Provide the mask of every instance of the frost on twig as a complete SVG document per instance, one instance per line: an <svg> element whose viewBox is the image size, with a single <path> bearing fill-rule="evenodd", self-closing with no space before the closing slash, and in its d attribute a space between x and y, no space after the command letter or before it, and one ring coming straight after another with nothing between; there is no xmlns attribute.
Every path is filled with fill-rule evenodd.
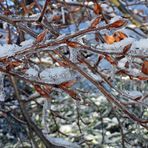
<svg viewBox="0 0 148 148"><path fill-rule="evenodd" d="M50 106L49 105L48 99L47 101L45 98L44 102L42 114L42 125L44 129L43 129L47 134L49 131L47 121L49 112L48 114L48 111Z"/></svg>
<svg viewBox="0 0 148 148"><path fill-rule="evenodd" d="M1 71L0 74L0 101L4 101L5 99L4 86L4 75Z"/></svg>
<svg viewBox="0 0 148 148"><path fill-rule="evenodd" d="M79 48L73 48L69 47L70 55L70 59L73 63L77 63L78 62L77 57L79 52Z"/></svg>

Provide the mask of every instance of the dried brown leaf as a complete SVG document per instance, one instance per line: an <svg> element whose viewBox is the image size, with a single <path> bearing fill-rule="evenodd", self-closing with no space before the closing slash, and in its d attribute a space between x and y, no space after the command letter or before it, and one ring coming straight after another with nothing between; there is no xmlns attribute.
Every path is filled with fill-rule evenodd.
<svg viewBox="0 0 148 148"><path fill-rule="evenodd" d="M127 21L125 20L118 20L109 25L109 29L117 28L125 26L127 23Z"/></svg>
<svg viewBox="0 0 148 148"><path fill-rule="evenodd" d="M124 33L120 31L116 32L119 34L117 35L121 38L119 39L122 39L129 37Z"/></svg>
<svg viewBox="0 0 148 148"><path fill-rule="evenodd" d="M43 39L44 39L46 35L48 30L46 30L42 32L37 36L36 41L36 42L40 43L39 42L43 41Z"/></svg>
<svg viewBox="0 0 148 148"><path fill-rule="evenodd" d="M101 13L102 12L102 8L101 8L100 4L96 3L95 2L94 7L93 9L95 14L97 15Z"/></svg>
<svg viewBox="0 0 148 148"><path fill-rule="evenodd" d="M60 86L68 88L70 87L76 83L76 80L72 80L70 81L61 83Z"/></svg>
<svg viewBox="0 0 148 148"><path fill-rule="evenodd" d="M148 61L144 61L144 62L142 66L142 72L147 75L148 75Z"/></svg>
<svg viewBox="0 0 148 148"><path fill-rule="evenodd" d="M112 44L116 41L115 40L114 36L110 36L105 34L104 39L107 44Z"/></svg>
<svg viewBox="0 0 148 148"><path fill-rule="evenodd" d="M80 44L76 42L70 41L66 41L67 45L73 48L77 48L80 47Z"/></svg>
<svg viewBox="0 0 148 148"><path fill-rule="evenodd" d="M92 28L96 28L96 27L99 23L101 21L101 17L98 17L92 22L90 27Z"/></svg>
<svg viewBox="0 0 148 148"><path fill-rule="evenodd" d="M132 45L133 44L128 44L130 45L125 46L123 50L123 54L125 55L130 49Z"/></svg>

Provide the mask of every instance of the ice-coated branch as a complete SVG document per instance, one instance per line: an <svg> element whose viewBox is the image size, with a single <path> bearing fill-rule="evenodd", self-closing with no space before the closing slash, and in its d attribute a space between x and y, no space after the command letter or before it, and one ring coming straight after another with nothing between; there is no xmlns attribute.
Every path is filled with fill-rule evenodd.
<svg viewBox="0 0 148 148"><path fill-rule="evenodd" d="M4 85L4 77L5 77L4 73L0 72L0 101L4 101L5 99Z"/></svg>

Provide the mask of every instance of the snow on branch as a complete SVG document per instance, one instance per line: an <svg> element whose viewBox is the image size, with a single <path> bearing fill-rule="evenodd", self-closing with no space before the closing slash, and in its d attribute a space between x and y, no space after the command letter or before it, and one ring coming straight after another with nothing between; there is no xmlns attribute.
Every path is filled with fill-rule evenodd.
<svg viewBox="0 0 148 148"><path fill-rule="evenodd" d="M99 45L96 47L100 49L100 48L108 50L122 50L126 45L131 44L132 44L131 50L143 49L146 50L148 49L148 45L147 42L148 44L148 39L142 39L138 40L138 41L133 38L127 37L129 38L126 38L120 41L121 42L116 42L112 44L105 44L107 43Z"/></svg>
<svg viewBox="0 0 148 148"><path fill-rule="evenodd" d="M60 67L55 67L53 68L49 68L44 70L40 72L39 76L41 80L49 84L60 84L64 82L70 81L71 80L76 79L77 75L76 72L73 71L68 68ZM36 70L32 68L31 68L27 70L26 73L29 76L37 77L38 75L38 74L37 70Z"/></svg>
<svg viewBox="0 0 148 148"><path fill-rule="evenodd" d="M22 50L24 50L24 49L29 47L32 46L33 40L31 39L29 40L27 40L21 43L21 46L19 46L15 44L4 44L2 47L0 44L0 58L13 56L13 55Z"/></svg>

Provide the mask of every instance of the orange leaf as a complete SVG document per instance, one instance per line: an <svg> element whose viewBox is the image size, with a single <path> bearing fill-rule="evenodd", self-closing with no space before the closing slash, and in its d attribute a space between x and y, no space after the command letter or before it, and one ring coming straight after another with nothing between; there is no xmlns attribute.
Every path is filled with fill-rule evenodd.
<svg viewBox="0 0 148 148"><path fill-rule="evenodd" d="M97 3L94 4L94 9L93 9L95 14L97 15L101 13L102 11L102 10L101 6Z"/></svg>
<svg viewBox="0 0 148 148"><path fill-rule="evenodd" d="M128 37L127 36L127 35L121 32L122 31L118 31L113 34L113 35L115 39L116 42L118 42L123 39Z"/></svg>
<svg viewBox="0 0 148 148"><path fill-rule="evenodd" d="M36 42L40 42L44 40L42 39L44 39L46 35L48 30L46 28L46 30L42 32L37 36L36 41Z"/></svg>
<svg viewBox="0 0 148 148"><path fill-rule="evenodd" d="M144 62L142 66L142 72L147 75L148 75L148 61L144 61Z"/></svg>
<svg viewBox="0 0 148 148"><path fill-rule="evenodd" d="M92 28L96 28L96 27L99 23L101 21L101 17L97 17L94 21L93 19L93 22L92 22L90 27Z"/></svg>
<svg viewBox="0 0 148 148"><path fill-rule="evenodd" d="M119 42L121 40L119 36L117 35L119 34L114 34L113 37L115 38L115 42Z"/></svg>
<svg viewBox="0 0 148 148"><path fill-rule="evenodd" d="M106 35L105 33L104 39L107 44L113 44L115 42L115 38L112 36Z"/></svg>
<svg viewBox="0 0 148 148"><path fill-rule="evenodd" d="M120 31L116 32L119 34L117 35L121 38L119 39L122 39L129 37L124 33Z"/></svg>
<svg viewBox="0 0 148 148"><path fill-rule="evenodd" d="M118 32L114 32L113 37L115 38L115 42L119 42L121 40L125 38L128 38L126 37L128 36L120 31L116 31Z"/></svg>
<svg viewBox="0 0 148 148"><path fill-rule="evenodd" d="M116 21L109 25L109 29L121 27L125 26L127 23L127 21L125 20L119 20L117 21Z"/></svg>
<svg viewBox="0 0 148 148"><path fill-rule="evenodd" d="M132 44L128 44L130 45L125 46L123 50L123 54L126 54L129 50L131 48Z"/></svg>
<svg viewBox="0 0 148 148"><path fill-rule="evenodd" d="M80 44L76 42L68 41L66 41L67 45L73 48L76 48L80 47Z"/></svg>

